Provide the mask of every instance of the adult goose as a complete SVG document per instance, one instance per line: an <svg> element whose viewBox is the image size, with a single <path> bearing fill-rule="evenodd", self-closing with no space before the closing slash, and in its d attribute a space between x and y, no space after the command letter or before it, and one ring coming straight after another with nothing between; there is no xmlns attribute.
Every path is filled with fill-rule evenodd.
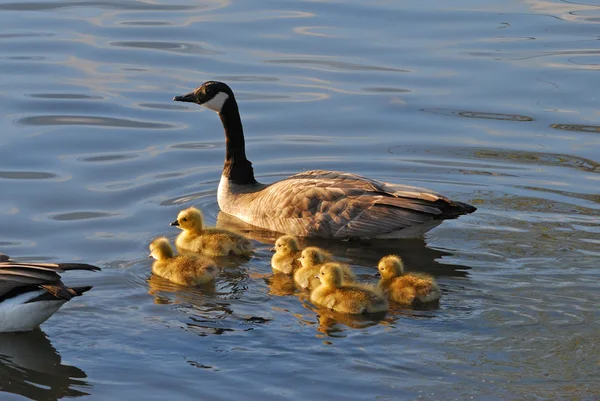
<svg viewBox="0 0 600 401"><path fill-rule="evenodd" d="M58 274L70 270L77 270L100 271L98 267L92 265L79 263L33 263L12 261L7 255L0 254L0 332L17 332L33 330L55 313L63 304L72 298L81 295L92 288L91 286L77 287L70 288L63 284Z"/></svg>
<svg viewBox="0 0 600 401"><path fill-rule="evenodd" d="M322 170L306 171L268 185L258 183L255 179L251 162L246 158L244 134L237 103L233 92L224 82L208 81L188 94L174 97L175 101L197 103L218 113L224 128L226 140L226 152L224 168L218 189L218 204L222 211L236 217L249 224L274 231L301 237L315 237L339 239L380 237L399 238L415 237L438 225L445 219L450 219L474 212L476 208L468 204L452 200L426 189L410 186L381 182L350 173Z"/></svg>

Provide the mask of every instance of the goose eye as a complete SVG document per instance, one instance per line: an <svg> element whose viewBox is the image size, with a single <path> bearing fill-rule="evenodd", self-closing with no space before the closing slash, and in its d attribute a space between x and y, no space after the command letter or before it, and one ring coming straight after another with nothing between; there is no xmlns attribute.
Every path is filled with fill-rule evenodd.
<svg viewBox="0 0 600 401"><path fill-rule="evenodd" d="M181 220L184 222L188 221L187 220L187 218L182 218Z"/></svg>

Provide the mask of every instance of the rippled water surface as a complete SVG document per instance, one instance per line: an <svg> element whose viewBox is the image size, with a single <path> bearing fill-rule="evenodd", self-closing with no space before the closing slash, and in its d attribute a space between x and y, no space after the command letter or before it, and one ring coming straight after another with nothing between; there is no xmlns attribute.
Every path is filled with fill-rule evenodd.
<svg viewBox="0 0 600 401"><path fill-rule="evenodd" d="M550 0L492 1L190 1L77 0L0 2L0 251L25 260L84 261L102 266L102 273L69 274L67 283L95 285L92 291L66 305L36 333L0 336L0 400L73 398L162 400L447 399L594 400L600 393L600 100L598 88L600 63L600 3ZM212 288L183 288L151 276L147 247L153 236L178 234L169 224L180 209L193 204L203 209L209 224L234 225L218 211L216 191L224 156L224 140L219 118L210 111L170 100L209 79L226 81L236 91L245 127L248 153L260 181L270 182L298 171L319 168L344 170L383 180L427 187L478 207L477 213L446 222L418 240L323 244L337 256L353 264L362 280L373 281L377 259L388 252L402 254L408 269L435 274L444 293L439 308L425 311L393 309L381 320L343 318L318 311L285 281L270 277L270 235L255 235L256 255L250 261L228 264Z"/></svg>

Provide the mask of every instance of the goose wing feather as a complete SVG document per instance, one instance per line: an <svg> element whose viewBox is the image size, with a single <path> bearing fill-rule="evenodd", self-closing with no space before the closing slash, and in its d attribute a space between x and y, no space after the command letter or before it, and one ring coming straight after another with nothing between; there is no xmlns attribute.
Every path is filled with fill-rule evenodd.
<svg viewBox="0 0 600 401"><path fill-rule="evenodd" d="M260 198L250 204L246 212L265 226L278 231L305 236L315 235L336 238L371 236L397 231L407 227L428 222L435 219L456 217L469 211L462 205L471 206L451 201L441 195L422 188L384 183L354 174L334 171L315 170L297 174L268 186L260 192Z"/></svg>
<svg viewBox="0 0 600 401"><path fill-rule="evenodd" d="M0 298L12 290L20 287L35 286L48 286L48 288L58 288L67 289L60 280L60 273L71 270L80 270L97 271L101 269L92 265L80 263L32 263L11 261L5 258L3 262L0 258Z"/></svg>

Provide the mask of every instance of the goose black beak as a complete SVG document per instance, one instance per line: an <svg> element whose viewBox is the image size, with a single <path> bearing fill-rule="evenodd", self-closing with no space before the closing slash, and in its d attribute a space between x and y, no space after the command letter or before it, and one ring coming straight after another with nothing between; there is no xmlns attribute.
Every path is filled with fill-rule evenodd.
<svg viewBox="0 0 600 401"><path fill-rule="evenodd" d="M269 250L272 252L276 252L276 248L275 247L271 247Z"/></svg>
<svg viewBox="0 0 600 401"><path fill-rule="evenodd" d="M150 253L148 256L148 258L153 258L152 254Z"/></svg>
<svg viewBox="0 0 600 401"><path fill-rule="evenodd" d="M179 224L178 220L176 220L172 222L171 221L170 226L179 226Z"/></svg>
<svg viewBox="0 0 600 401"><path fill-rule="evenodd" d="M381 277L381 274L378 272L374 274L374 277Z"/></svg>
<svg viewBox="0 0 600 401"><path fill-rule="evenodd" d="M191 92L184 95L176 96L172 99L175 101L186 102L191 102L195 103L197 102L197 98L195 92Z"/></svg>

